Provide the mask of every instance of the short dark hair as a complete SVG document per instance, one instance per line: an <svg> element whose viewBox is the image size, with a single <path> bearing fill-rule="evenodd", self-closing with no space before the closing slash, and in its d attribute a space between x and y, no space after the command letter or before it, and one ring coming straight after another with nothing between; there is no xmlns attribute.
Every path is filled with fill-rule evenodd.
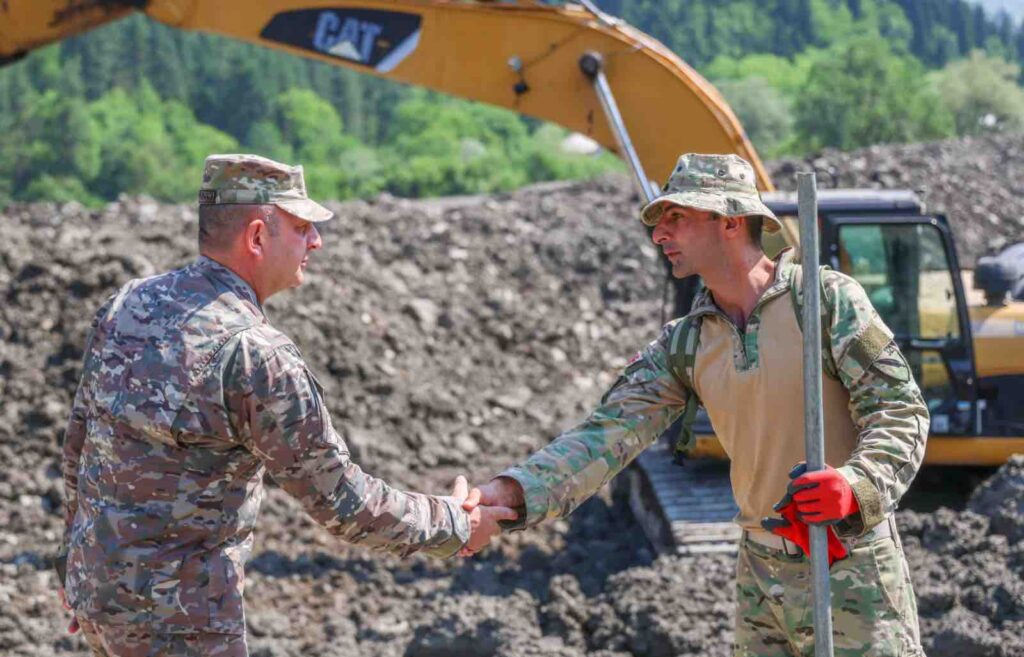
<svg viewBox="0 0 1024 657"><path fill-rule="evenodd" d="M760 247L763 233L763 217L755 215L745 217L747 230L753 244Z"/></svg>
<svg viewBox="0 0 1024 657"><path fill-rule="evenodd" d="M271 234L276 234L277 226L274 220L274 206L262 204L226 204L222 205L199 205L198 240L200 251L207 250L219 251L228 248L235 237L253 220L262 219L268 224Z"/></svg>

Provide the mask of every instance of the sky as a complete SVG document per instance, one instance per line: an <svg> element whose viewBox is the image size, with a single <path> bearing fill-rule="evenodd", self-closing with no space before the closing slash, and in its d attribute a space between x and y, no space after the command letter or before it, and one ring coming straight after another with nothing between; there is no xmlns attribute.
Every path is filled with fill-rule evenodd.
<svg viewBox="0 0 1024 657"><path fill-rule="evenodd" d="M1014 18L1019 22L1024 16L1024 0L969 0L975 4L980 4L986 8L990 13L994 14L1000 10L1005 10Z"/></svg>

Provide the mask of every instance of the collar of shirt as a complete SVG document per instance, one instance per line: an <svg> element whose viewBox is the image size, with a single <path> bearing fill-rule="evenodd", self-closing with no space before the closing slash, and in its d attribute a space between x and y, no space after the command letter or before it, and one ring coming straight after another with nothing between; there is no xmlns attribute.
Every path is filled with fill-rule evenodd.
<svg viewBox="0 0 1024 657"><path fill-rule="evenodd" d="M255 308L266 318L265 312L253 288L232 270L218 262L204 255L200 255L192 265L196 270L209 277L220 287L226 288L243 299L250 301Z"/></svg>

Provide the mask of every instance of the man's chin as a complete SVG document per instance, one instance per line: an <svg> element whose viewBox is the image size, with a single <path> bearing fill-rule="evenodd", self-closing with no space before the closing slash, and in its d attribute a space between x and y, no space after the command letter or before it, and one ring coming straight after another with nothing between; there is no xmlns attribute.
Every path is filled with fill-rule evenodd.
<svg viewBox="0 0 1024 657"><path fill-rule="evenodd" d="M695 274L696 272L690 269L676 266L673 266L672 271L672 276L677 279L682 279L686 278Z"/></svg>

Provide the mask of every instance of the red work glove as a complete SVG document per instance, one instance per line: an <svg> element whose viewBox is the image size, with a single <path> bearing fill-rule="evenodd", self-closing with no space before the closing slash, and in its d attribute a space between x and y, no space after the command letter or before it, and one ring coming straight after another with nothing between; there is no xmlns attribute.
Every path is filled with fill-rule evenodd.
<svg viewBox="0 0 1024 657"><path fill-rule="evenodd" d="M788 540L799 546L805 555L810 555L809 527L798 519L794 503L790 502L778 510L783 518L764 518L761 522L762 527L769 532ZM828 563L830 567L835 561L848 557L847 551L832 527L827 527Z"/></svg>
<svg viewBox="0 0 1024 657"><path fill-rule="evenodd" d="M774 508L778 511L790 502L794 502L797 516L803 522L814 525L827 524L834 524L859 511L859 505L850 484L838 470L826 465L824 470L806 473L806 463L802 462L794 467L789 475L791 481L787 488L786 494Z"/></svg>

